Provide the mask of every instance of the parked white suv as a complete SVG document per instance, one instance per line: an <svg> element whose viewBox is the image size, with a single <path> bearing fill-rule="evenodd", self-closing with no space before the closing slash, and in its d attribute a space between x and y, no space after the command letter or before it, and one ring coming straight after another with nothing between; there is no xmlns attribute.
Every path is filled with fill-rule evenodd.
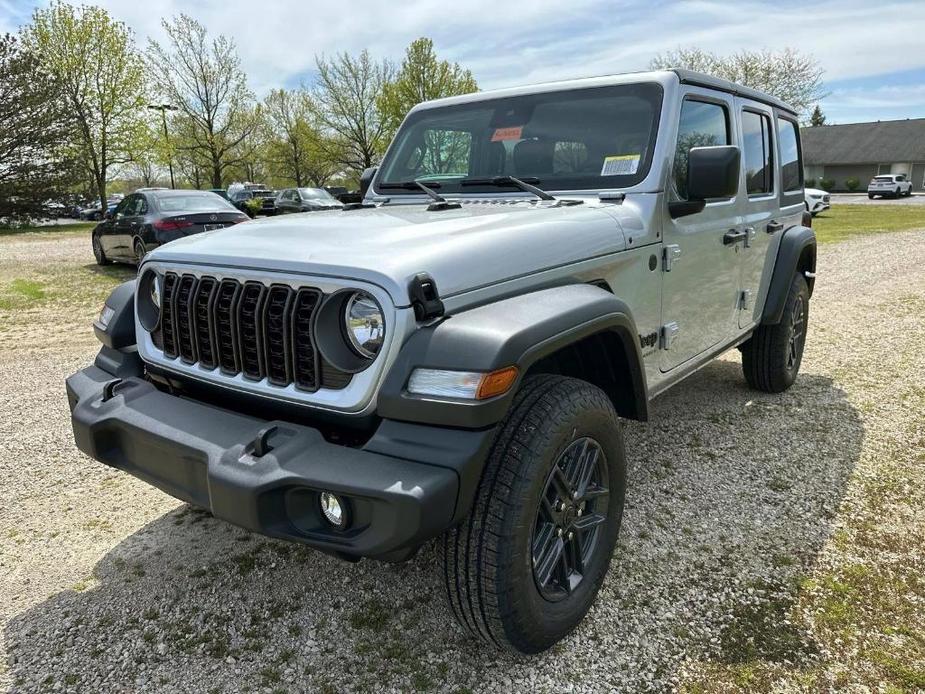
<svg viewBox="0 0 925 694"><path fill-rule="evenodd" d="M868 196L871 200L877 195L893 197L898 198L902 196L911 196L912 192L912 184L904 174L876 175L870 182L868 188Z"/></svg>
<svg viewBox="0 0 925 694"><path fill-rule="evenodd" d="M804 202L807 210L812 216L816 216L820 212L830 209L830 194L824 190L811 188L804 188Z"/></svg>

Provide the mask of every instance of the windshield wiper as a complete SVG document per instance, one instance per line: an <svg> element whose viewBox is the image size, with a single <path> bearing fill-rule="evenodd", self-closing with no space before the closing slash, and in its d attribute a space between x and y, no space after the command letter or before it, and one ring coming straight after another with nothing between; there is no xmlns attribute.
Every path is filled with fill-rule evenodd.
<svg viewBox="0 0 925 694"><path fill-rule="evenodd" d="M427 207L427 211L436 211L461 208L461 204L457 202L451 202L442 196L435 192L432 188L439 188L440 184L434 181L430 181L424 182L415 180L401 182L387 183L380 184L379 187L385 189L392 188L413 189L418 188L426 193L434 202Z"/></svg>
<svg viewBox="0 0 925 694"><path fill-rule="evenodd" d="M512 176L497 176L488 178L476 178L464 179L460 181L460 186L489 185L500 187L506 187L511 186L516 187L523 191L533 194L542 200L549 201L554 201L561 205L571 205L582 204L582 200L561 200L532 184L541 182L536 177L525 177L523 180Z"/></svg>

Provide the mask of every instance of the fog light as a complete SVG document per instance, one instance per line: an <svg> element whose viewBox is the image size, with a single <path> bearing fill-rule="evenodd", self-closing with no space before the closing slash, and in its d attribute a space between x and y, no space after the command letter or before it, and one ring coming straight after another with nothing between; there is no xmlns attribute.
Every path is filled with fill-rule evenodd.
<svg viewBox="0 0 925 694"><path fill-rule="evenodd" d="M322 492L320 495L320 504L322 512L326 520L335 528L342 529L346 526L346 515L343 503L336 495L330 492Z"/></svg>

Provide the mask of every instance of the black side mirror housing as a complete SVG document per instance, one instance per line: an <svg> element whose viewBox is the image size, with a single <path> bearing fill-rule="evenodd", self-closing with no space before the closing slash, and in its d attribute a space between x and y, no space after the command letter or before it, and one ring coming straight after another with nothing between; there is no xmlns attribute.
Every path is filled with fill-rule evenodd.
<svg viewBox="0 0 925 694"><path fill-rule="evenodd" d="M360 178L360 196L364 198L367 192L378 169L378 167L368 167L363 172Z"/></svg>
<svg viewBox="0 0 925 694"><path fill-rule="evenodd" d="M739 148L735 146L713 146L711 147L695 147L690 150L688 156L688 178L687 182L688 200L670 203L669 211L673 219L703 211L707 200L727 198L736 194L739 183L741 156Z"/></svg>

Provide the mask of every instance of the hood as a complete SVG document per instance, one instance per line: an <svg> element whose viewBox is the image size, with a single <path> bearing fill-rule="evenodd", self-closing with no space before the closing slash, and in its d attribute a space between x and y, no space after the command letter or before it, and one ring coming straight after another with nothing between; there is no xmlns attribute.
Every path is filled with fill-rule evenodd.
<svg viewBox="0 0 925 694"><path fill-rule="evenodd" d="M444 298L476 288L625 249L624 235L618 220L595 201L581 205L556 207L546 202L495 200L489 201L465 201L460 210L428 211L424 205L398 204L365 209L329 211L256 220L178 240L154 250L149 257L161 261L223 266L360 280L379 285L390 294L397 307L408 305L407 283L418 273L430 273Z"/></svg>

